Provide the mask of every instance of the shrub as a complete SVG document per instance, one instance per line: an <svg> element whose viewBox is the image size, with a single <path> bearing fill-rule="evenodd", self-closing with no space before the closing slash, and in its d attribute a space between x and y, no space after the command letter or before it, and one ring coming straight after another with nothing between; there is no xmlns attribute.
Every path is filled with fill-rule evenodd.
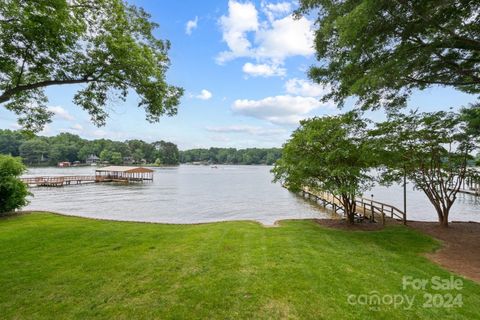
<svg viewBox="0 0 480 320"><path fill-rule="evenodd" d="M26 168L19 158L17 158L5 155L0 155L0 215L11 212L19 208L28 204L26 197L30 194L28 190L28 186L19 179L19 176L26 171Z"/></svg>

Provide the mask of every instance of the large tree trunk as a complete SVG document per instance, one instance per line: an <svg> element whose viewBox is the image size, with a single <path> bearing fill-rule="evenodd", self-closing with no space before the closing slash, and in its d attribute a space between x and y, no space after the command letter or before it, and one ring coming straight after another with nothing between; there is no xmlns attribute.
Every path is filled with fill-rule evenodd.
<svg viewBox="0 0 480 320"><path fill-rule="evenodd" d="M456 199L456 194L458 191L458 187L450 192L441 192L443 193L435 192L434 188L426 189L424 188L423 190L434 207L437 213L439 225L447 229L448 225L449 212ZM448 190L447 185L443 185L443 190Z"/></svg>
<svg viewBox="0 0 480 320"><path fill-rule="evenodd" d="M347 220L350 225L353 225L355 220L355 214L356 206L355 199L350 199L352 198L347 195L342 195L341 200L342 198L342 202L344 209L346 217L347 215Z"/></svg>
<svg viewBox="0 0 480 320"><path fill-rule="evenodd" d="M444 215L444 218L441 224L442 227L447 228L449 226L448 217L448 213L445 217Z"/></svg>
<svg viewBox="0 0 480 320"><path fill-rule="evenodd" d="M350 225L353 225L354 223L354 212L348 212L346 209L345 212L347 216L347 220Z"/></svg>
<svg viewBox="0 0 480 320"><path fill-rule="evenodd" d="M439 225L446 229L449 225L448 219L449 217L449 211L455 202L457 194L464 183L467 175L467 169L468 149L465 149L464 159L461 168L457 171L453 171L449 172L443 169L440 164L429 170L425 170L421 171L420 187L428 198L431 203L435 208L438 216Z"/></svg>
<svg viewBox="0 0 480 320"><path fill-rule="evenodd" d="M448 220L449 214L449 208L446 208L448 209L438 211L437 209L437 212L439 220L440 226L446 228L449 226Z"/></svg>

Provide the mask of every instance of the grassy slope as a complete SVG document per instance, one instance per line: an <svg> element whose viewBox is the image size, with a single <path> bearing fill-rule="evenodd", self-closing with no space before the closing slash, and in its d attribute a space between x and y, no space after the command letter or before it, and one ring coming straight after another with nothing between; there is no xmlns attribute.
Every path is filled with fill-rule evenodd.
<svg viewBox="0 0 480 320"><path fill-rule="evenodd" d="M439 245L430 238L404 227L392 227L380 232L349 232L325 229L310 221L287 221L278 228L266 228L252 222L234 222L189 226L161 225L99 221L46 214L34 214L0 219L0 318L124 318L259 318L343 319L356 318L459 318L472 319L479 316L480 286L465 279L463 293L464 307L455 309L422 308L422 292L402 290L402 275L408 275L418 278L430 278L435 275L446 277L451 275L422 257L419 253L433 250ZM371 311L368 306L352 306L347 303L347 294L367 294L375 290L382 294L403 294L418 295L413 310L407 311L391 306L382 306L376 311Z"/></svg>

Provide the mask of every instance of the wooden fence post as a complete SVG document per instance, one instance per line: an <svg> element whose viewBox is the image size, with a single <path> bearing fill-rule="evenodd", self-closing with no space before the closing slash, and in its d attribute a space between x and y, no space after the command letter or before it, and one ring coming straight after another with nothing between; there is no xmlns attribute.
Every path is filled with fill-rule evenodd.
<svg viewBox="0 0 480 320"><path fill-rule="evenodd" d="M382 202L381 206L382 222L383 225L385 225L385 214L384 205Z"/></svg>

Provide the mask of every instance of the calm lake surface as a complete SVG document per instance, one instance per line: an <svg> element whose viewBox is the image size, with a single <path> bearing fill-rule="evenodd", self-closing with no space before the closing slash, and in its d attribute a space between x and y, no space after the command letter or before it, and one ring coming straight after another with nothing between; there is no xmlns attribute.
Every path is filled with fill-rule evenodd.
<svg viewBox="0 0 480 320"><path fill-rule="evenodd" d="M25 210L43 210L94 218L171 223L195 223L234 220L255 220L267 225L272 225L276 220L333 217L332 212L324 209L289 192L277 184L272 183L271 166L217 166L219 167L182 165L178 167L168 168L155 168L154 181L137 184L98 183L94 184L74 185L57 188L32 187L31 190L34 196L30 198L31 203ZM436 221L436 212L422 193L409 188L407 196L408 219ZM467 195L459 195L451 214L451 220L480 221L480 198ZM86 175L93 175L96 167L78 167L74 168L31 168L25 176ZM378 187L368 193L368 199L374 193L374 200L381 201L403 208L403 197L402 188L395 186L388 188Z"/></svg>

